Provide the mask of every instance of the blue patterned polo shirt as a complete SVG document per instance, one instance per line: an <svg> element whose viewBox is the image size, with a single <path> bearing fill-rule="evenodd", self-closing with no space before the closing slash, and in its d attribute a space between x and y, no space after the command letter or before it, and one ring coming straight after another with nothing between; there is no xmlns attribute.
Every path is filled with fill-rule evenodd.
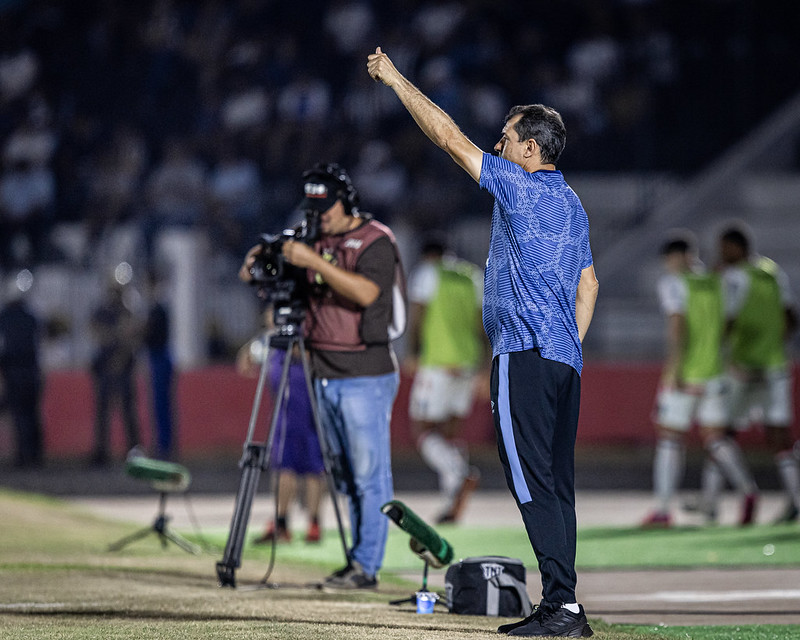
<svg viewBox="0 0 800 640"><path fill-rule="evenodd" d="M529 174L514 162L484 153L479 185L494 196L489 255L484 276L483 324L495 355L539 347L542 357L571 365L580 375L583 362L581 345L575 315L577 286L583 269L593 265L587 216L578 197L565 181L560 171L541 170Z"/></svg>

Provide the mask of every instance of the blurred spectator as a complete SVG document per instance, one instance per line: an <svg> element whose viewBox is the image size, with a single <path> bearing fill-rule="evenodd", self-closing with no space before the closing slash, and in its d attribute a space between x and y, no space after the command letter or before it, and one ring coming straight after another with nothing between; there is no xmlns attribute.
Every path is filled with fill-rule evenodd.
<svg viewBox="0 0 800 640"><path fill-rule="evenodd" d="M232 20L233 12L228 4L214 0L204 0L197 9L197 14L188 34L183 48L185 56L198 70L198 83L201 93L206 92L219 81L223 71L225 46L232 36L233 30Z"/></svg>
<svg viewBox="0 0 800 640"><path fill-rule="evenodd" d="M184 48L185 36L180 7L172 0L156 0L149 6L149 14L138 32L140 44L140 55L144 66L143 107L146 113L159 113L158 125L178 126L177 120L186 121L190 116L196 82L196 69L191 63Z"/></svg>
<svg viewBox="0 0 800 640"><path fill-rule="evenodd" d="M502 121L507 110L508 98L504 91L495 83L477 81L467 86L467 100L468 116L471 121L475 123L476 129L491 140L496 134L496 123Z"/></svg>
<svg viewBox="0 0 800 640"><path fill-rule="evenodd" d="M231 89L221 105L221 120L224 127L232 134L245 132L249 129L261 129L265 128L270 114L271 104L269 96L263 87L258 85L249 83L245 77L235 76Z"/></svg>
<svg viewBox="0 0 800 640"><path fill-rule="evenodd" d="M440 107L457 120L463 120L463 114L466 109L465 100L462 91L463 85L456 76L453 61L445 56L437 56L426 62L421 68L420 86L435 104Z"/></svg>
<svg viewBox="0 0 800 640"><path fill-rule="evenodd" d="M118 404L122 414L128 450L140 443L135 381L135 355L139 347L137 336L138 332L134 315L125 303L123 286L115 283L109 285L100 304L92 313L92 328L95 340L95 351L91 365L95 394L95 432L94 446L90 461L95 466L106 466L109 461L111 410Z"/></svg>
<svg viewBox="0 0 800 640"><path fill-rule="evenodd" d="M25 46L0 58L0 100L7 103L25 94L34 84L38 75L40 67L39 57L30 47Z"/></svg>
<svg viewBox="0 0 800 640"><path fill-rule="evenodd" d="M56 206L56 217L58 221L85 222L91 225L90 218L91 211L87 206L96 167L97 158L105 147L106 141L101 121L97 117L81 112L74 114L71 120L62 130L60 135L61 141L56 151L53 166L57 189Z"/></svg>
<svg viewBox="0 0 800 640"><path fill-rule="evenodd" d="M97 158L90 174L89 195L89 203L87 209L88 235L89 246L93 247L105 230L110 229L134 216L139 211L139 192L143 176L148 160L148 153L145 141L136 129L123 124L117 127L109 144Z"/></svg>
<svg viewBox="0 0 800 640"><path fill-rule="evenodd" d="M146 349L150 368L152 411L154 427L154 454L157 459L172 460L176 458L175 419L173 404L174 394L174 369L170 346L170 316L165 300L166 296L165 283L155 272L151 272L148 277L147 295L149 304L143 335L143 343Z"/></svg>
<svg viewBox="0 0 800 640"><path fill-rule="evenodd" d="M174 138L165 143L161 162L156 165L147 180L146 186L148 201L158 226L169 226L173 225L188 226L195 224L202 216L205 193L205 167L184 141Z"/></svg>
<svg viewBox="0 0 800 640"><path fill-rule="evenodd" d="M631 17L631 37L626 47L631 66L636 76L641 82L663 87L673 84L678 80L679 68L678 52L674 35L667 30L665 26L647 16L645 10L633 10Z"/></svg>
<svg viewBox="0 0 800 640"><path fill-rule="evenodd" d="M297 123L322 124L329 116L331 105L330 87L327 80L313 76L307 72L300 72L297 78L281 91L278 100L277 107L279 116L287 121Z"/></svg>
<svg viewBox="0 0 800 640"><path fill-rule="evenodd" d="M263 205L263 191L261 177L256 163L249 159L238 154L236 146L228 140L224 140L217 155L217 162L208 176L208 207L209 233L214 239L217 247L229 253L238 260L252 244L259 231L260 215Z"/></svg>
<svg viewBox="0 0 800 640"><path fill-rule="evenodd" d="M0 180L0 263L5 267L30 265L43 257L44 245L52 218L55 193L55 180L52 172L47 166L34 166L29 161L17 160L8 165Z"/></svg>
<svg viewBox="0 0 800 640"><path fill-rule="evenodd" d="M544 97L545 102L552 104L567 118L576 123L578 136L583 133L596 134L601 132L606 126L606 115L603 109L603 103L597 86L586 79L569 75L562 66L553 65L544 68L543 75Z"/></svg>
<svg viewBox="0 0 800 640"><path fill-rule="evenodd" d="M164 143L162 158L146 179L145 185L148 208L144 231L147 255L152 258L155 238L161 230L170 227L192 227L198 224L204 216L206 192L206 168L184 140L173 138Z"/></svg>
<svg viewBox="0 0 800 640"><path fill-rule="evenodd" d="M575 42L567 53L566 64L571 76L577 81L586 82L595 87L601 87L609 83L621 72L622 54L620 45L614 37L606 33L597 33Z"/></svg>
<svg viewBox="0 0 800 640"><path fill-rule="evenodd" d="M449 0L432 0L422 5L413 18L413 30L420 35L422 39L429 48L434 49L442 46L457 30L466 12L466 8L460 3Z"/></svg>
<svg viewBox="0 0 800 640"><path fill-rule="evenodd" d="M341 108L343 117L347 123L353 130L355 135L366 135L377 130L380 125L391 115L397 116L400 112L395 104L390 104L385 98L385 94L376 90L374 85L354 83L352 88L343 96ZM351 71L353 77L360 75L361 69Z"/></svg>
<svg viewBox="0 0 800 640"><path fill-rule="evenodd" d="M44 99L40 96L30 99L29 112L24 122L11 133L3 148L3 159L8 162L24 162L38 167L49 165L53 158L57 143L57 138L50 122L50 110Z"/></svg>
<svg viewBox="0 0 800 640"><path fill-rule="evenodd" d="M20 467L37 467L43 463L43 444L40 403L43 387L42 374L39 363L40 324L37 318L29 308L24 298L32 283L31 273L26 270L8 282L6 304L0 311L0 372L2 379L0 390L0 409L6 408L10 413L14 428L16 444L15 466Z"/></svg>
<svg viewBox="0 0 800 640"><path fill-rule="evenodd" d="M364 44L374 30L375 20L372 8L369 3L355 0L336 0L327 10L324 20L325 33L335 41L338 52L345 55L352 55L361 52Z"/></svg>
<svg viewBox="0 0 800 640"><path fill-rule="evenodd" d="M360 193L364 200L370 202L374 209L385 218L391 215L394 209L402 206L403 199L407 192L408 186L406 172L403 166L392 157L392 150L389 144L381 140L372 140L362 147L359 156L358 162L354 170L354 179L359 186Z"/></svg>

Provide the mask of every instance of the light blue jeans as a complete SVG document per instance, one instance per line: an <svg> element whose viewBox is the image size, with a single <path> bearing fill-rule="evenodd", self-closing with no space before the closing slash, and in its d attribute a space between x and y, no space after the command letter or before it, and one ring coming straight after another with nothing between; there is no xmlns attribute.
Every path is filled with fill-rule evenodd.
<svg viewBox="0 0 800 640"><path fill-rule="evenodd" d="M337 488L348 497L352 544L349 558L360 563L368 575L374 576L381 566L388 532L388 518L380 512L382 505L393 498L393 486L390 449L390 423L392 408L399 384L399 376L396 372L392 374L335 379L316 379L315 386L321 422L328 442L330 456Z"/></svg>

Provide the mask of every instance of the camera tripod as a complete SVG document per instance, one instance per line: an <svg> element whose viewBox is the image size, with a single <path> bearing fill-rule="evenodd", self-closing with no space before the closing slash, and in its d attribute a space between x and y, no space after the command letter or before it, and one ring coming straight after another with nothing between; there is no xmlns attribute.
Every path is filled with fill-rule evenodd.
<svg viewBox="0 0 800 640"><path fill-rule="evenodd" d="M201 550L198 546L191 542L172 530L168 527L169 516L165 514L166 509L167 491L160 491L159 508L156 518L151 526L142 529L115 542L108 546L108 551L118 551L126 546L147 536L154 533L158 535L163 548L166 548L169 541L173 543L188 553L199 554Z"/></svg>
<svg viewBox="0 0 800 640"><path fill-rule="evenodd" d="M252 505L261 473L269 468L269 456L273 443L288 382L293 349L296 344L299 351L316 430L322 454L328 487L332 500L343 551L347 562L349 552L336 495L329 450L319 417L318 407L310 373L307 353L299 324L290 323L277 326L277 331L267 333L267 348L263 358L242 457L238 465L242 471L228 538L222 560L215 565L220 586L236 587L235 570L240 567L246 532ZM274 335L281 335L288 339L288 345L274 402L267 443L253 441L269 365L269 339Z"/></svg>

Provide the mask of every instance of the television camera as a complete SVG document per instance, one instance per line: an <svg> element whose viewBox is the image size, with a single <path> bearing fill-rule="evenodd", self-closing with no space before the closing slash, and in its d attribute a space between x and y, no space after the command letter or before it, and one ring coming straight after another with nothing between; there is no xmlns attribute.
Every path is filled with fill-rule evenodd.
<svg viewBox="0 0 800 640"><path fill-rule="evenodd" d="M302 223L293 228L287 229L279 234L261 234L260 251L255 254L255 259L250 269L252 279L251 283L259 288L258 295L273 306L274 322L277 327L301 324L304 318L309 284L306 275L306 271L287 262L282 252L284 244L291 239L311 245L319 238L319 227L320 211L313 209L306 209Z"/></svg>

